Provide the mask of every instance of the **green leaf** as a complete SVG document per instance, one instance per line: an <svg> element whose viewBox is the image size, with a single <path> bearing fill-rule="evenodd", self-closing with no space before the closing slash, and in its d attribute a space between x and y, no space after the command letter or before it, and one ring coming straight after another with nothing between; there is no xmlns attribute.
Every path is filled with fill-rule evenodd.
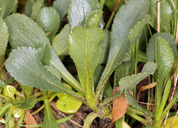
<svg viewBox="0 0 178 128"><path fill-rule="evenodd" d="M119 83L120 87L120 91L123 92L124 90L128 90L130 91L142 80L151 74L153 74L156 69L156 64L152 62L147 62L144 66L141 73L129 76L123 77L125 78L120 79Z"/></svg>
<svg viewBox="0 0 178 128"><path fill-rule="evenodd" d="M87 18L86 18L84 26L87 27L93 27L96 26L94 27L99 27L99 22L100 24L101 18L103 13L102 10L93 10L95 11L90 12Z"/></svg>
<svg viewBox="0 0 178 128"><path fill-rule="evenodd" d="M56 9L60 16L60 19L62 19L67 13L70 0L57 0L53 2L52 6Z"/></svg>
<svg viewBox="0 0 178 128"><path fill-rule="evenodd" d="M52 66L45 65L44 67L53 75L56 76L61 82L61 75L59 71L57 70L55 70L57 69Z"/></svg>
<svg viewBox="0 0 178 128"><path fill-rule="evenodd" d="M15 48L22 46L29 46L34 47L38 45L39 44L44 43L48 43L49 45L49 40L47 39L44 31L32 20L26 16L22 14L12 14L12 15L6 18L5 21L7 25L9 33L9 41L12 47Z"/></svg>
<svg viewBox="0 0 178 128"><path fill-rule="evenodd" d="M121 63L121 65L119 65L116 69L114 76L114 86L118 86L118 81L119 83L120 79L126 76L126 70L125 65L124 67Z"/></svg>
<svg viewBox="0 0 178 128"><path fill-rule="evenodd" d="M44 110L45 111L44 116L44 120L42 126L42 128L59 128L59 125L57 123L53 114L50 106L49 103L48 99L45 99L44 102L45 107Z"/></svg>
<svg viewBox="0 0 178 128"><path fill-rule="evenodd" d="M43 44L39 44L35 47L39 53L40 57L41 60L43 65L48 65L50 61L51 57L51 55L49 47L47 44L41 43Z"/></svg>
<svg viewBox="0 0 178 128"><path fill-rule="evenodd" d="M22 14L23 15L16 14L12 14L12 15L6 18L5 21L8 27L9 35L9 41L12 47L15 48L22 46L27 46L34 47L38 45L38 44L45 43L43 44L47 43L50 49L51 53L51 57L50 64L48 65L52 66L61 73L63 79L67 82L77 90L81 92L81 87L78 81L69 73L60 60L54 51L49 42L49 41L46 36L44 31L43 31L41 27L40 27L32 20L26 16Z"/></svg>
<svg viewBox="0 0 178 128"><path fill-rule="evenodd" d="M23 85L19 83L20 86L23 92L25 92L26 97L29 98L31 95L32 97L33 90L34 88L29 86Z"/></svg>
<svg viewBox="0 0 178 128"><path fill-rule="evenodd" d="M29 97L29 98L22 100L15 101L14 105L19 108L22 109L29 109L33 108L36 103L36 99L33 97Z"/></svg>
<svg viewBox="0 0 178 128"><path fill-rule="evenodd" d="M148 45L146 54L147 56L147 60L150 61L154 62L155 47L155 38L160 37L166 40L171 48L173 52L174 56L174 60L176 58L177 54L177 49L176 42L174 36L168 33L157 33L153 35L150 39Z"/></svg>
<svg viewBox="0 0 178 128"><path fill-rule="evenodd" d="M103 29L104 35L105 35L103 40L101 42L102 52L101 57L99 63L99 64L103 64L104 62L104 65L107 61L108 56L109 52L110 42L110 31L106 30L108 29Z"/></svg>
<svg viewBox="0 0 178 128"><path fill-rule="evenodd" d="M5 22L3 21L1 17L0 18L0 29L1 27L0 32L0 65L1 67L4 62L5 58L5 54L8 41L8 35L9 37L8 29Z"/></svg>
<svg viewBox="0 0 178 128"><path fill-rule="evenodd" d="M63 55L67 55L68 53L68 38L70 31L71 33L70 25L68 24L64 26L64 27L60 32L60 33L55 36L52 42L52 46L58 56Z"/></svg>
<svg viewBox="0 0 178 128"><path fill-rule="evenodd" d="M102 9L102 8L98 2L97 0L71 0L70 5L69 3L68 16L69 23L71 26L71 28L73 28L77 26L81 26L81 25L83 26L87 17L89 14L91 12L98 9ZM103 26L103 21L101 21L100 24L100 28L103 28L104 24Z"/></svg>
<svg viewBox="0 0 178 128"><path fill-rule="evenodd" d="M172 11L171 7L167 1L168 0L161 0L160 5L161 3L160 8L160 20L161 20L160 24L161 32L171 32L171 25ZM149 22L152 27L157 30L157 0L149 0L150 3L148 13L151 17L151 18L150 22Z"/></svg>
<svg viewBox="0 0 178 128"><path fill-rule="evenodd" d="M101 46L99 45L104 36L104 35L100 29L95 27L93 28L89 28L77 27L73 29L71 34L69 36L69 53L74 61L77 68L77 73L78 71L80 81L84 92L89 92L89 90L93 92L93 87L89 88L86 86L89 86L87 82L89 79L90 83L91 84L93 84L93 78L94 72L99 61L101 54L101 50L102 52ZM90 85L90 86L94 86L92 85Z"/></svg>
<svg viewBox="0 0 178 128"><path fill-rule="evenodd" d="M67 113L73 113L77 112L77 111L80 107L82 104L82 103L83 102L79 101L73 97L67 94L61 93L59 91L58 95L59 94L58 98L59 98L56 103L56 108L61 111Z"/></svg>
<svg viewBox="0 0 178 128"><path fill-rule="evenodd" d="M29 17L31 16L32 12L32 7L34 3L31 1L27 1L25 5L24 12L22 13ZM36 2L36 0L33 1Z"/></svg>
<svg viewBox="0 0 178 128"><path fill-rule="evenodd" d="M94 95L94 83L93 79L94 73L100 59L102 49L101 48L100 43L104 36L103 32L98 28L96 27L88 28L84 28L81 26L79 27L75 27L72 31L72 32L69 36L69 53L75 64L77 68L77 70L82 87L82 89L85 95L87 100L92 102L92 98Z"/></svg>
<svg viewBox="0 0 178 128"><path fill-rule="evenodd" d="M15 1L16 0L0 0L0 15L2 19L3 17L3 19L8 16L11 12L13 8Z"/></svg>
<svg viewBox="0 0 178 128"><path fill-rule="evenodd" d="M138 104L137 102L132 96L129 92L130 91L126 90L124 92L127 100L129 104L133 106L134 107L135 107L140 110L144 112L145 112L145 109Z"/></svg>
<svg viewBox="0 0 178 128"><path fill-rule="evenodd" d="M146 24L150 19L150 16L146 14L144 19L143 19L136 24L130 31L128 37L131 42L135 42L141 35L142 34L142 30L143 30Z"/></svg>
<svg viewBox="0 0 178 128"><path fill-rule="evenodd" d="M133 42L130 42L128 38L129 33L132 28L140 21L144 18L145 18L145 14L147 13L148 5L148 0L131 0L127 2L126 3L126 4L121 7L119 11L116 15L114 19L114 22L112 26L111 38L111 42L109 54L106 66L99 83L96 94L96 97L99 97L100 100L102 96L101 96L103 89L103 87L105 83L109 77L119 64L123 63L122 62L125 58L130 52L130 49Z"/></svg>
<svg viewBox="0 0 178 128"><path fill-rule="evenodd" d="M60 82L57 78L47 71L47 69L43 67L39 57L38 51L33 48L29 47L29 48L24 47L18 48L13 50L11 54L7 60L5 64L6 68L14 78L15 79L19 82L24 85L35 87L36 87L43 91L64 92L77 97L80 99L84 99L82 97L71 90L69 89Z"/></svg>
<svg viewBox="0 0 178 128"><path fill-rule="evenodd" d="M35 18L40 10L40 9L42 6L44 2L44 0L37 0L32 7L32 10L31 19L35 19Z"/></svg>
<svg viewBox="0 0 178 128"><path fill-rule="evenodd" d="M168 74L173 66L174 59L174 55L171 48L166 40L161 37L156 37L155 46L155 61L157 64L158 69L157 80L158 87L162 90L163 84L163 82L165 78Z"/></svg>
<svg viewBox="0 0 178 128"><path fill-rule="evenodd" d="M35 20L38 24L39 25L41 26L46 33L48 33L50 34L46 36L51 40L52 40L57 31L58 31L60 23L60 18L58 13L55 8L51 7L44 7L41 9L40 10L35 19Z"/></svg>

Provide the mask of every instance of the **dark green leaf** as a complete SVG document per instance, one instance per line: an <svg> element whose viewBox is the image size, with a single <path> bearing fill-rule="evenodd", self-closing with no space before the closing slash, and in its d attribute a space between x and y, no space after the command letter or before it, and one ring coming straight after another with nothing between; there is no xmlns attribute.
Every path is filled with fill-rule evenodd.
<svg viewBox="0 0 178 128"><path fill-rule="evenodd" d="M168 0L161 0L160 5L161 3L160 8L161 6L160 10L161 14L160 12L161 23L160 21L161 32L171 32L171 25L172 11L171 7L167 1ZM157 30L157 2L159 1L155 0L149 0L150 3L148 13L151 17L150 24L153 28Z"/></svg>
<svg viewBox="0 0 178 128"><path fill-rule="evenodd" d="M35 19L35 18L40 10L40 9L42 6L44 2L44 0L37 0L32 7L32 11L31 18L34 19Z"/></svg>
<svg viewBox="0 0 178 128"><path fill-rule="evenodd" d="M52 6L56 9L60 16L60 19L62 19L67 13L68 8L70 0L58 0L54 1Z"/></svg>
<svg viewBox="0 0 178 128"><path fill-rule="evenodd" d="M36 103L36 99L33 97L29 97L29 98L22 100L15 101L14 105L21 109L29 109L33 108Z"/></svg>
<svg viewBox="0 0 178 128"><path fill-rule="evenodd" d="M155 46L155 60L157 64L158 69L157 80L158 88L159 86L161 90L162 89L163 83L163 82L165 78L168 74L173 66L174 59L174 55L171 48L166 40L161 37L156 37Z"/></svg>
<svg viewBox="0 0 178 128"><path fill-rule="evenodd" d="M145 15L145 18L138 22L130 31L128 37L131 42L133 42L137 40L141 35L141 33L146 24L150 19L150 16L149 15Z"/></svg>
<svg viewBox="0 0 178 128"><path fill-rule="evenodd" d="M39 44L35 47L39 53L40 57L41 60L43 65L48 65L50 61L51 57L51 55L49 47L47 44L41 43L43 44Z"/></svg>
<svg viewBox="0 0 178 128"><path fill-rule="evenodd" d="M29 46L34 47L39 44L44 43L48 43L49 45L49 40L47 39L44 31L32 20L26 16L22 14L13 14L5 19L5 21L8 27L9 34L9 41L12 47L15 48L22 46Z"/></svg>
<svg viewBox="0 0 178 128"><path fill-rule="evenodd" d="M97 0L71 0L70 5L69 3L68 16L69 23L71 26L71 28L73 28L77 26L81 26L81 25L83 26L87 17L89 14L91 12L98 9L102 9L102 8L98 2ZM103 26L103 21L101 21L100 24L100 28L103 28L104 24Z"/></svg>
<svg viewBox="0 0 178 128"><path fill-rule="evenodd" d="M52 42L52 46L55 51L56 52L58 56L63 55L67 55L68 53L68 38L70 31L71 33L70 25L68 24L64 26L64 27L60 32L60 33L55 36Z"/></svg>
<svg viewBox="0 0 178 128"><path fill-rule="evenodd" d="M44 110L45 111L44 116L44 122L43 120L42 128L59 128L59 125L58 125L54 116L51 109L48 99L45 99L44 102L45 107Z"/></svg>
<svg viewBox="0 0 178 128"><path fill-rule="evenodd" d="M29 48L24 47L20 48L20 47L18 48L13 50L11 54L7 60L5 64L6 65L6 69L10 72L11 76L13 76L16 80L24 85L35 87L45 91L64 92L74 96L74 97L76 96L80 98L78 99L82 99L82 97L66 87L54 76L50 73L48 72L46 68L44 68L40 60L39 56L38 51L33 48L29 47Z"/></svg>
<svg viewBox="0 0 178 128"><path fill-rule="evenodd" d="M13 8L15 1L16 0L0 0L0 15L2 19L3 17L3 19L8 16L11 12Z"/></svg>
<svg viewBox="0 0 178 128"><path fill-rule="evenodd" d="M41 26L46 33L50 33L46 36L51 40L52 40L57 31L58 31L60 23L60 18L58 13L55 8L51 7L44 7L41 9L40 10L35 19L35 20L38 24L39 25Z"/></svg>
<svg viewBox="0 0 178 128"><path fill-rule="evenodd" d="M23 14L24 14L29 17L31 16L32 12L32 8L33 4L31 0L29 1L27 1L25 6ZM36 0L33 1L36 2Z"/></svg>
<svg viewBox="0 0 178 128"><path fill-rule="evenodd" d="M144 18L147 12L148 6L148 0L131 0L121 7L119 11L116 15L114 19L114 22L112 26L111 39L111 43L110 48L109 55L105 69L100 80L98 88L97 87L96 97L100 97L101 100L101 96L103 89L103 87L108 78L111 74L116 68L125 58L130 52L130 48L131 48L133 42L130 42L128 38L129 33L132 28L140 21Z"/></svg>
<svg viewBox="0 0 178 128"><path fill-rule="evenodd" d="M47 43L50 49L51 53L50 67L51 66L52 66L61 73L63 79L66 81L77 90L81 92L81 87L79 83L66 69L54 51L49 42L49 41L46 36L44 31L43 31L41 27L40 27L32 20L26 16L22 14L22 15L17 14L13 14L5 19L5 21L8 27L9 33L9 41L12 47L15 48L22 46L27 46L34 47L42 43L46 44Z"/></svg>
<svg viewBox="0 0 178 128"><path fill-rule="evenodd" d="M153 35L150 39L148 45L146 54L147 56L147 60L150 61L154 62L154 57L155 43L155 38L157 37L161 37L166 40L169 44L172 50L174 55L174 60L176 58L177 54L176 42L174 36L168 33L157 33Z"/></svg>
<svg viewBox="0 0 178 128"><path fill-rule="evenodd" d="M118 86L118 81L119 83L120 79L126 76L126 72L125 65L124 67L121 63L121 65L119 65L116 69L114 76L114 86Z"/></svg>
<svg viewBox="0 0 178 128"><path fill-rule="evenodd" d="M121 93L122 92L127 89L128 90L130 91L131 90L142 80L151 74L153 74L156 69L156 64L152 62L147 62L144 66L141 73L135 75L127 76L123 78L119 81L120 89Z"/></svg>
<svg viewBox="0 0 178 128"><path fill-rule="evenodd" d="M110 42L110 31L106 30L108 29L103 29L104 35L105 35L103 40L101 42L102 52L101 57L99 63L99 64L103 64L104 62L104 65L107 61L108 56L109 52Z"/></svg>
<svg viewBox="0 0 178 128"><path fill-rule="evenodd" d="M130 105L132 105L132 106L137 108L143 111L144 113L145 109L142 108L132 96L129 92L130 91L126 90L124 92L127 100Z"/></svg>
<svg viewBox="0 0 178 128"><path fill-rule="evenodd" d="M8 35L9 37L8 29L5 22L3 21L1 17L0 18L0 65L1 67L4 62L5 58L5 54L8 41Z"/></svg>

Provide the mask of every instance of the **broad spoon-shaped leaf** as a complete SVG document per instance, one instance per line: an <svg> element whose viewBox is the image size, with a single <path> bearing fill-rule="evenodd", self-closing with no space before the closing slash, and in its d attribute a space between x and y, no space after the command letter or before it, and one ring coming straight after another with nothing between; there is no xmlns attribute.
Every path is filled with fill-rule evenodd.
<svg viewBox="0 0 178 128"><path fill-rule="evenodd" d="M49 72L47 70L42 64L39 57L38 52L35 48L20 47L18 48L13 50L6 62L5 64L6 68L11 75L12 76L19 82L24 85L35 87L36 87L43 91L44 91L65 92L73 96L75 96L82 100L83 99L81 95L76 94L76 93L69 89L60 82L60 80L55 77Z"/></svg>
<svg viewBox="0 0 178 128"><path fill-rule="evenodd" d="M9 35L9 41L12 47L15 48L22 46L27 46L33 47L33 48L42 43L46 44L49 46L51 53L51 58L50 63L49 65L53 67L61 73L63 79L66 81L77 90L81 92L81 88L79 82L69 73L60 60L51 46L49 41L41 27L40 27L32 20L26 16L24 15L16 14L12 14L12 15L6 18L5 21L8 27Z"/></svg>
<svg viewBox="0 0 178 128"><path fill-rule="evenodd" d="M69 53L74 61L77 68L77 70L82 87L84 93L86 97L87 102L93 102L94 90L94 84L93 80L94 72L98 63L99 62L102 50L100 44L100 43L104 36L103 32L98 28L97 27L87 28L79 27L77 27L73 29L71 34L69 36Z"/></svg>

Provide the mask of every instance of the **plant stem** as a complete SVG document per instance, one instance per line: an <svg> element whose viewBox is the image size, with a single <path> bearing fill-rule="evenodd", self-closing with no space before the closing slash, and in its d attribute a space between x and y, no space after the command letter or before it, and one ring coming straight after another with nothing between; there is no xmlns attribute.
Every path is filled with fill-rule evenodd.
<svg viewBox="0 0 178 128"><path fill-rule="evenodd" d="M98 115L97 113L91 112L87 117L85 120L84 127L82 128L89 128L92 122Z"/></svg>
<svg viewBox="0 0 178 128"><path fill-rule="evenodd" d="M148 23L147 22L147 26L151 37L152 37L152 34L151 29Z"/></svg>
<svg viewBox="0 0 178 128"><path fill-rule="evenodd" d="M176 35L177 25L177 0L175 0L175 9L174 14L175 12L174 17L175 17L174 21L174 25L175 25L173 34L176 39Z"/></svg>
<svg viewBox="0 0 178 128"><path fill-rule="evenodd" d="M171 81L168 81L165 87L164 93L163 96L162 101L159 108L158 112L159 113L155 115L155 123L156 121L155 126L157 128L159 128L161 126L162 122L161 123L162 113L168 98L170 91L171 85Z"/></svg>
<svg viewBox="0 0 178 128"><path fill-rule="evenodd" d="M132 113L128 111L127 110L127 114L138 121L146 126L150 123L146 120L137 115Z"/></svg>
<svg viewBox="0 0 178 128"><path fill-rule="evenodd" d="M12 104L6 104L5 107L3 107L0 111L0 118L4 112L11 107L12 107Z"/></svg>
<svg viewBox="0 0 178 128"><path fill-rule="evenodd" d="M116 10L118 5L119 4L121 0L118 0L116 5L109 19L109 20L106 25L105 29L109 29L110 26L114 16Z"/></svg>
<svg viewBox="0 0 178 128"><path fill-rule="evenodd" d="M55 93L57 92L51 92L50 94L42 96L42 97L36 99L36 102L43 101L41 100L47 99L53 95L57 94Z"/></svg>

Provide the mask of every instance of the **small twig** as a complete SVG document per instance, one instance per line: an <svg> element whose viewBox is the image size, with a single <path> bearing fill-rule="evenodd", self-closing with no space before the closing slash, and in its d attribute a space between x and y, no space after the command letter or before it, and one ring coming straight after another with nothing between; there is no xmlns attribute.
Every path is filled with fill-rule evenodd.
<svg viewBox="0 0 178 128"><path fill-rule="evenodd" d="M137 103L143 104L154 105L156 104L154 104L142 102L137 101Z"/></svg>
<svg viewBox="0 0 178 128"><path fill-rule="evenodd" d="M4 67L5 63L4 62L0 68L1 71L3 67Z"/></svg>

